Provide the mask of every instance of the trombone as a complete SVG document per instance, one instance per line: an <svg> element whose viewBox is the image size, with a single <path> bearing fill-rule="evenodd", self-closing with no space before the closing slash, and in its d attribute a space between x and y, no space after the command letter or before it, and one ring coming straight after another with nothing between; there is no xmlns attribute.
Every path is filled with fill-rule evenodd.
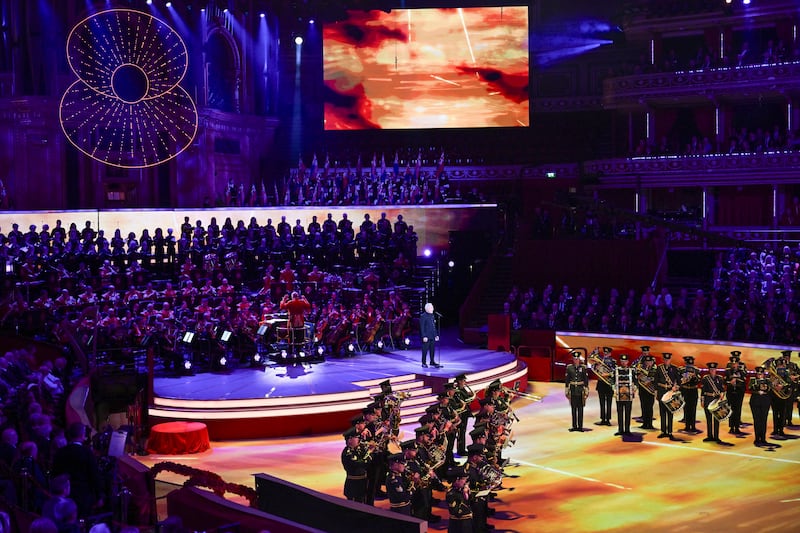
<svg viewBox="0 0 800 533"><path fill-rule="evenodd" d="M533 394L532 394L503 386L501 389L502 392L507 395L513 395L534 401L541 401L543 397Z"/></svg>

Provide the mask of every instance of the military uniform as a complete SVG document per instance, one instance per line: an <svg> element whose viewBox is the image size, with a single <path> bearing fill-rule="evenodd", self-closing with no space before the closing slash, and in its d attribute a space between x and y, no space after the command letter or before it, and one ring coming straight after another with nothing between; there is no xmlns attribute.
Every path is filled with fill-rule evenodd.
<svg viewBox="0 0 800 533"><path fill-rule="evenodd" d="M765 369L762 367L756 367L756 376L750 379L749 386L751 394L749 402L753 418L754 434L755 434L754 443L757 446L768 444L766 437L767 421L771 404L770 392L771 388L771 381L764 376Z"/></svg>
<svg viewBox="0 0 800 533"><path fill-rule="evenodd" d="M596 389L598 394L600 407L600 416L601 420L596 424L610 426L612 400L614 395L614 388L610 385L598 374ZM612 350L608 347L604 347L602 360L603 364L613 371L615 364L610 355ZM606 377L606 379L613 380L615 376L611 375Z"/></svg>
<svg viewBox="0 0 800 533"><path fill-rule="evenodd" d="M583 420L584 404L587 392L588 382L588 373L586 367L580 364L580 352L573 352L573 363L566 366L565 383L565 394L570 402L572 417L572 425L569 431L583 431Z"/></svg>
<svg viewBox="0 0 800 533"><path fill-rule="evenodd" d="M772 435L782 437L786 437L784 430L786 418L787 403L791 404L791 390L788 390L789 398L780 397L788 394L785 387L781 391L780 396L775 389L771 389L771 404L773 412L773 430ZM785 365L785 361L781 358L777 358L775 362L776 366L775 371L784 383L790 383L790 378Z"/></svg>
<svg viewBox="0 0 800 533"><path fill-rule="evenodd" d="M620 356L620 365L615 367L614 374L618 422L618 431L614 435L630 435L631 410L634 396L634 386L633 369L627 365L628 356L624 354Z"/></svg>
<svg viewBox="0 0 800 533"><path fill-rule="evenodd" d="M466 384L466 374L461 374L455 377L456 388L455 397L457 397L460 403L458 408L461 421L457 433L457 452L459 456L466 456L466 432L469 418L473 416L470 407L470 403L474 400L475 396L473 392Z"/></svg>
<svg viewBox="0 0 800 533"><path fill-rule="evenodd" d="M684 409L685 431L693 433L699 433L696 427L696 412L699 394L698 389L701 379L699 370L694 365L694 357L690 356L684 357L685 365L681 373L680 389L685 401Z"/></svg>
<svg viewBox="0 0 800 533"><path fill-rule="evenodd" d="M471 496L469 486L467 482L469 475L463 467L456 467L448 471L448 476L452 484L446 495L449 515L448 528L448 533L473 533L473 513L470 501Z"/></svg>
<svg viewBox="0 0 800 533"><path fill-rule="evenodd" d="M741 413L747 380L747 373L740 365L739 351L733 351L730 360L731 366L727 367L725 373L726 393L726 397L731 407L731 414L728 420L730 432L736 434L741 433L740 427L741 421Z"/></svg>
<svg viewBox="0 0 800 533"><path fill-rule="evenodd" d="M793 420L792 420L795 401L798 401L798 413L800 413L800 383L797 378L800 378L800 367L795 362L791 361L791 350L782 351L783 358L786 363L786 367L792 389L785 403L786 407L785 412L785 425L793 425Z"/></svg>
<svg viewBox="0 0 800 533"><path fill-rule="evenodd" d="M485 532L488 528L488 500L486 496L480 497L476 496L477 493L488 488L480 468L486 462L485 453L485 448L481 445L472 444L468 448L469 461L463 466L468 477L469 486L471 493L471 506L473 513L473 527L476 532Z"/></svg>
<svg viewBox="0 0 800 533"><path fill-rule="evenodd" d="M341 454L341 461L346 473L346 477L344 485L344 495L349 500L356 501L362 503L366 503L367 477L367 468L370 463L370 458L366 448L358 444L358 434L354 428L352 428L343 434L348 445L343 450Z"/></svg>
<svg viewBox="0 0 800 533"><path fill-rule="evenodd" d="M405 465L402 454L395 454L389 457L390 471L387 476L386 483L387 491L391 510L398 513L411 516L411 500L413 492L413 487L409 479L404 473L405 469Z"/></svg>
<svg viewBox="0 0 800 533"><path fill-rule="evenodd" d="M660 412L661 432L657 438L670 438L670 440L677 440L673 435L673 413L667 406L662 399L665 394L679 384L680 376L679 369L671 363L672 354L668 353L662 353L664 363L657 367L655 377L655 381L658 398Z"/></svg>
<svg viewBox="0 0 800 533"><path fill-rule="evenodd" d="M724 391L724 379L713 371L717 370L717 362L710 362L707 366L710 372L702 378L702 402L705 414L707 427L707 436L703 442L715 442L723 444L719 437L719 421L708 408L709 404L720 397Z"/></svg>
<svg viewBox="0 0 800 533"><path fill-rule="evenodd" d="M649 354L649 346L642 346L642 364L635 373L636 381L639 393L641 413L641 429L655 429L653 425L654 416L653 411L655 400L655 395L648 391L648 388L655 389L655 381L656 369L653 364L655 359Z"/></svg>

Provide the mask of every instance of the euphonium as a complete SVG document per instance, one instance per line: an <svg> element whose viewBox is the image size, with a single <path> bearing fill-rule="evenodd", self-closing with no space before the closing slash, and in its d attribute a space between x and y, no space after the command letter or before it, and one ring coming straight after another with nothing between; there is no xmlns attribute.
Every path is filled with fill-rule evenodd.
<svg viewBox="0 0 800 533"><path fill-rule="evenodd" d="M768 358L763 364L767 371L771 384L771 389L775 395L784 400L789 398L791 391L791 383L787 382L778 372L776 366L775 358Z"/></svg>
<svg viewBox="0 0 800 533"><path fill-rule="evenodd" d="M657 395L654 383L654 378L650 377L648 373L648 370L643 367L643 364L640 359L636 361L633 367L636 375L636 379L638 386L646 391L653 396Z"/></svg>
<svg viewBox="0 0 800 533"><path fill-rule="evenodd" d="M610 387L614 386L613 380L614 370L605 364L599 354L599 350L596 348L588 355L587 363L595 374Z"/></svg>

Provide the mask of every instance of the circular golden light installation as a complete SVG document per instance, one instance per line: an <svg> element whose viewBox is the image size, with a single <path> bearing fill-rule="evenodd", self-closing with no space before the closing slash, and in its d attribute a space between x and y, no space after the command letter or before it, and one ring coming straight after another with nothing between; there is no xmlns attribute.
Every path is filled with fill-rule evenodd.
<svg viewBox="0 0 800 533"><path fill-rule="evenodd" d="M180 85L188 69L188 53L184 41L168 24L146 13L129 9L111 9L94 14L79 22L69 34L66 47L68 63L78 79L66 91L62 98L59 111L62 129L70 142L83 153L102 163L125 168L143 168L157 165L175 157L190 145L197 131L198 119L196 107L189 94Z"/></svg>

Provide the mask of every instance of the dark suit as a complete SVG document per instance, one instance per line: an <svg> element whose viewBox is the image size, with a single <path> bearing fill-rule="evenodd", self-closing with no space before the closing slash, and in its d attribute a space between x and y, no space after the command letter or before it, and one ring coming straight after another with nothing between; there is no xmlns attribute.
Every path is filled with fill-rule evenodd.
<svg viewBox="0 0 800 533"><path fill-rule="evenodd" d="M70 478L70 496L78 506L78 514L80 518L91 516L93 508L102 495L102 480L94 452L87 446L73 442L56 451L53 462L53 475L68 474Z"/></svg>
<svg viewBox="0 0 800 533"><path fill-rule="evenodd" d="M427 365L428 355L430 353L430 363L435 365L435 339L438 335L433 313L429 313L425 312L420 315L420 335L422 339L422 363ZM427 338L427 341L423 340Z"/></svg>

